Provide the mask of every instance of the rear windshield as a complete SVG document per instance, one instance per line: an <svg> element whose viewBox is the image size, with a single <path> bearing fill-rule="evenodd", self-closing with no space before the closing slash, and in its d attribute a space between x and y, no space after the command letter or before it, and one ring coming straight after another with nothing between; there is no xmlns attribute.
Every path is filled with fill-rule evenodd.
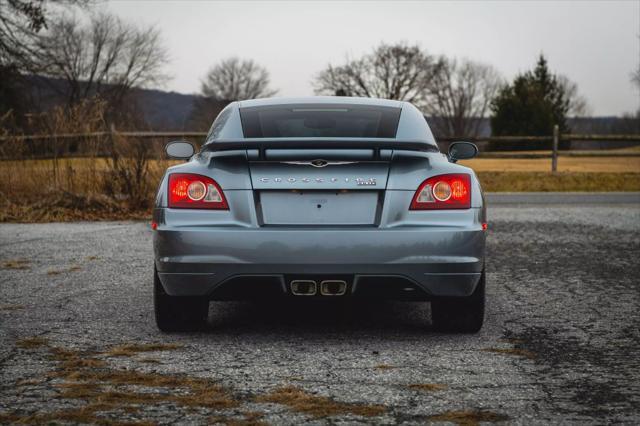
<svg viewBox="0 0 640 426"><path fill-rule="evenodd" d="M383 107L356 105L306 105L282 105L241 108L240 112L243 130L245 138L331 137L356 138L395 138L401 109L392 107Z"/></svg>

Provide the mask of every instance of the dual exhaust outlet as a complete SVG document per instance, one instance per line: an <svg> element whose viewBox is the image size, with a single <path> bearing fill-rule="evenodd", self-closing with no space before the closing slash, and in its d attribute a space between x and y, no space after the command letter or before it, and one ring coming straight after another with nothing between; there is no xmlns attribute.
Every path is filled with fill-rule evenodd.
<svg viewBox="0 0 640 426"><path fill-rule="evenodd" d="M347 293L347 283L342 280L325 280L320 282L319 284L313 280L294 280L290 282L291 293L296 296L313 296L319 293L324 296L341 296Z"/></svg>

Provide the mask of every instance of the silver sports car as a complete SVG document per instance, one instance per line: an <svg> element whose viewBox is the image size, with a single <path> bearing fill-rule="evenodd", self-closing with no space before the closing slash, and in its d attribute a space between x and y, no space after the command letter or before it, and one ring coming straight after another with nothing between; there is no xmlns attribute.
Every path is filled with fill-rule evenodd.
<svg viewBox="0 0 640 426"><path fill-rule="evenodd" d="M152 222L155 260L154 299L157 326L164 331L190 330L206 323L210 300L264 299L272 297L306 298L373 298L430 301L434 329L455 332L477 332L483 324L485 299L485 206L479 181L471 169L454 163L460 159L472 158L477 152L475 145L463 142L451 144L447 156L440 152L423 114L410 103L380 99L337 97L311 97L294 99L270 98L230 103L216 118L200 151L187 142L172 142L165 147L168 156L189 161L168 169L159 186Z"/></svg>

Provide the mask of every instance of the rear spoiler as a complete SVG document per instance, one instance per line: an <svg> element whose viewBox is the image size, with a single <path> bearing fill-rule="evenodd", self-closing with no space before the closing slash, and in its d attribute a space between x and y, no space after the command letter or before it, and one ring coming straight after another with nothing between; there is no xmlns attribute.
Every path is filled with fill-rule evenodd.
<svg viewBox="0 0 640 426"><path fill-rule="evenodd" d="M264 158L264 154L267 149L294 149L298 150L337 149L344 150L365 149L374 150L375 156L379 158L380 150L401 150L427 152L439 152L437 146L423 140L400 140L388 138L323 138L319 139L307 138L252 138L248 139L218 140L204 144L200 152L211 152L241 150L259 150L259 158Z"/></svg>

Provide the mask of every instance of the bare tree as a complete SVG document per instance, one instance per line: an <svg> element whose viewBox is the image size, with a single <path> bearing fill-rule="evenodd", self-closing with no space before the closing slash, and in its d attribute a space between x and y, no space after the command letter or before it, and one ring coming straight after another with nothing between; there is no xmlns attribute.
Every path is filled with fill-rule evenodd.
<svg viewBox="0 0 640 426"><path fill-rule="evenodd" d="M478 136L483 120L489 109L491 101L499 89L502 83L502 79L499 74L492 66L468 60L445 59L435 75L430 79L425 90L427 100L423 106L423 111L431 117L430 122L435 133L441 136Z"/></svg>
<svg viewBox="0 0 640 426"><path fill-rule="evenodd" d="M75 6L86 6L90 0L0 0L0 66L13 65L22 71L31 65L37 51L36 42L38 33L42 30L47 28L52 15L55 16L51 9L69 8Z"/></svg>
<svg viewBox="0 0 640 426"><path fill-rule="evenodd" d="M267 97L273 95L278 92L269 88L270 80L268 71L263 67L257 64L252 60L244 60L234 57L224 60L210 69L202 82L201 89L201 93L206 97L218 102L228 102L240 100Z"/></svg>
<svg viewBox="0 0 640 426"><path fill-rule="evenodd" d="M47 28L47 24L59 11L86 5L89 0L0 0L0 115L5 115L5 125L11 125L14 131L24 130L24 126L28 126L27 112L33 110L35 106L32 87L29 80L28 74L32 72L37 58L37 49L38 33Z"/></svg>
<svg viewBox="0 0 640 426"><path fill-rule="evenodd" d="M564 75L558 75L557 80L559 85L564 92L564 96L568 105L568 109L567 112L568 116L577 117L584 116L589 113L589 107L586 99L579 93L577 84Z"/></svg>
<svg viewBox="0 0 640 426"><path fill-rule="evenodd" d="M36 33L46 26L44 3L25 0L0 0L0 65L4 66L22 64L28 61L33 54L33 44Z"/></svg>
<svg viewBox="0 0 640 426"><path fill-rule="evenodd" d="M435 57L424 51L418 45L409 45L405 42L394 44L382 44L375 48L373 52L358 59L351 60L347 59L346 64L339 66L330 65L316 76L314 84L316 94L320 94L373 97L408 101L423 107L432 78L438 73L443 64L442 59Z"/></svg>
<svg viewBox="0 0 640 426"><path fill-rule="evenodd" d="M402 100L412 102L433 118L431 123L438 134L449 136L476 136L489 107L491 100L501 84L501 78L495 69L490 66L466 60L460 61L432 56L415 45L411 46L403 42L394 45L382 44L374 49L373 53L356 60L349 60L342 66L329 66L316 77L315 90L317 94L337 94Z"/></svg>
<svg viewBox="0 0 640 426"><path fill-rule="evenodd" d="M69 104L97 94L116 104L120 102L131 88L158 84L167 77L161 72L168 59L167 53L161 42L159 31L151 27L142 28L126 22L115 16L103 13L92 16L88 24L84 24L73 15L64 15L49 24L49 29L38 39L38 66L36 70L39 74L61 79L67 83L63 94Z"/></svg>

